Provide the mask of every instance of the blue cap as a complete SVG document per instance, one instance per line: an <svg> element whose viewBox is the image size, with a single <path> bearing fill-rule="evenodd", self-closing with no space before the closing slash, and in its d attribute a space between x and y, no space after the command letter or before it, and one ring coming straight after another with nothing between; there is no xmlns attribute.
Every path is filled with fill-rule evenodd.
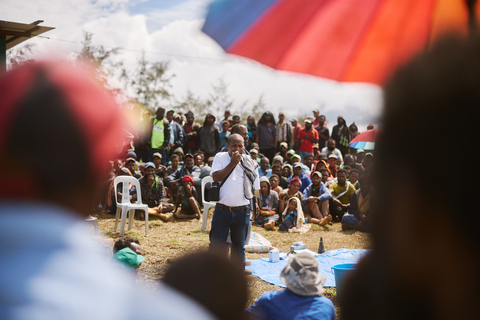
<svg viewBox="0 0 480 320"><path fill-rule="evenodd" d="M149 168L150 167L154 168L155 170L155 166L153 162L147 162L145 165L145 169Z"/></svg>

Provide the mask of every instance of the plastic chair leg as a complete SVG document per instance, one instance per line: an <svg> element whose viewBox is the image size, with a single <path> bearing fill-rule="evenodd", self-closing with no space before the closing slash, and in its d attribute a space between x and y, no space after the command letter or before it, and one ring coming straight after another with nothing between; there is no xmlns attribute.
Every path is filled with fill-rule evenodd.
<svg viewBox="0 0 480 320"><path fill-rule="evenodd" d="M206 226L207 222L209 209L212 207L210 204L205 204L204 202L203 222L202 220L202 232L206 230Z"/></svg>

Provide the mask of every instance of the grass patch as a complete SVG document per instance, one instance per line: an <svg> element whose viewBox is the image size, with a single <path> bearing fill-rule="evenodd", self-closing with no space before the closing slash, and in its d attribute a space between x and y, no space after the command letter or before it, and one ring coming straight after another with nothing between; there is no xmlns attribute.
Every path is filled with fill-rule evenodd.
<svg viewBox="0 0 480 320"><path fill-rule="evenodd" d="M154 216L149 218L148 236L145 238L145 221L135 220L132 226L132 230L128 231L128 220L127 222L125 234L138 238L142 246L143 254L146 260L141 266L138 281L145 285L147 289L155 290L153 283L159 280L172 262L190 252L208 249L209 241L209 233L213 211L210 209L206 232L201 232L201 222L197 220L175 220L172 216L166 223ZM364 249L369 247L370 243L369 234L353 231L342 231L340 222L324 226L312 225L311 230L304 234L293 234L276 231L270 231L263 228L252 226L252 231L260 233L282 252L289 252L291 244L296 241L303 241L308 249L318 251L320 237L322 237L326 251L340 248L357 249ZM253 276L249 276L249 294L248 305L250 305L264 293L268 291L282 290L283 288L269 284ZM121 238L117 232L113 232L115 219L113 215L102 214L97 215L99 227L108 237L115 240ZM325 296L333 301L337 311L337 316L339 312L335 288L326 288ZM268 253L247 253L246 258L250 260L268 257Z"/></svg>

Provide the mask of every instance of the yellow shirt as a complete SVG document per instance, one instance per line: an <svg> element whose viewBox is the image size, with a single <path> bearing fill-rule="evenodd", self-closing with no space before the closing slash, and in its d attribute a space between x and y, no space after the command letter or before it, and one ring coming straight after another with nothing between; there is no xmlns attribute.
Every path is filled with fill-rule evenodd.
<svg viewBox="0 0 480 320"><path fill-rule="evenodd" d="M349 204L350 202L350 196L354 194L356 190L352 183L351 183L347 181L343 187L338 184L338 181L334 181L329 187L329 189L332 195L332 198L346 191L348 186L348 191L338 199L342 204Z"/></svg>

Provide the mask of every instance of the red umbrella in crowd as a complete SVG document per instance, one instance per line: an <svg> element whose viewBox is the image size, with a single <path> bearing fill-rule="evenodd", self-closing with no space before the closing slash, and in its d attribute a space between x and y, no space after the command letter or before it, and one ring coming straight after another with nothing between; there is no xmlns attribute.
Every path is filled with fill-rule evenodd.
<svg viewBox="0 0 480 320"><path fill-rule="evenodd" d="M476 30L476 19L480 12L475 6L475 0L297 0L218 0L212 4L202 30L219 43L226 52L251 58L276 69L305 73L341 81L369 82L381 85L395 69L444 33L450 31L467 34L469 29Z"/></svg>
<svg viewBox="0 0 480 320"><path fill-rule="evenodd" d="M351 141L349 145L351 148L369 150L374 150L375 146L375 142L377 139L381 131L380 129L372 129L361 133L354 139Z"/></svg>

